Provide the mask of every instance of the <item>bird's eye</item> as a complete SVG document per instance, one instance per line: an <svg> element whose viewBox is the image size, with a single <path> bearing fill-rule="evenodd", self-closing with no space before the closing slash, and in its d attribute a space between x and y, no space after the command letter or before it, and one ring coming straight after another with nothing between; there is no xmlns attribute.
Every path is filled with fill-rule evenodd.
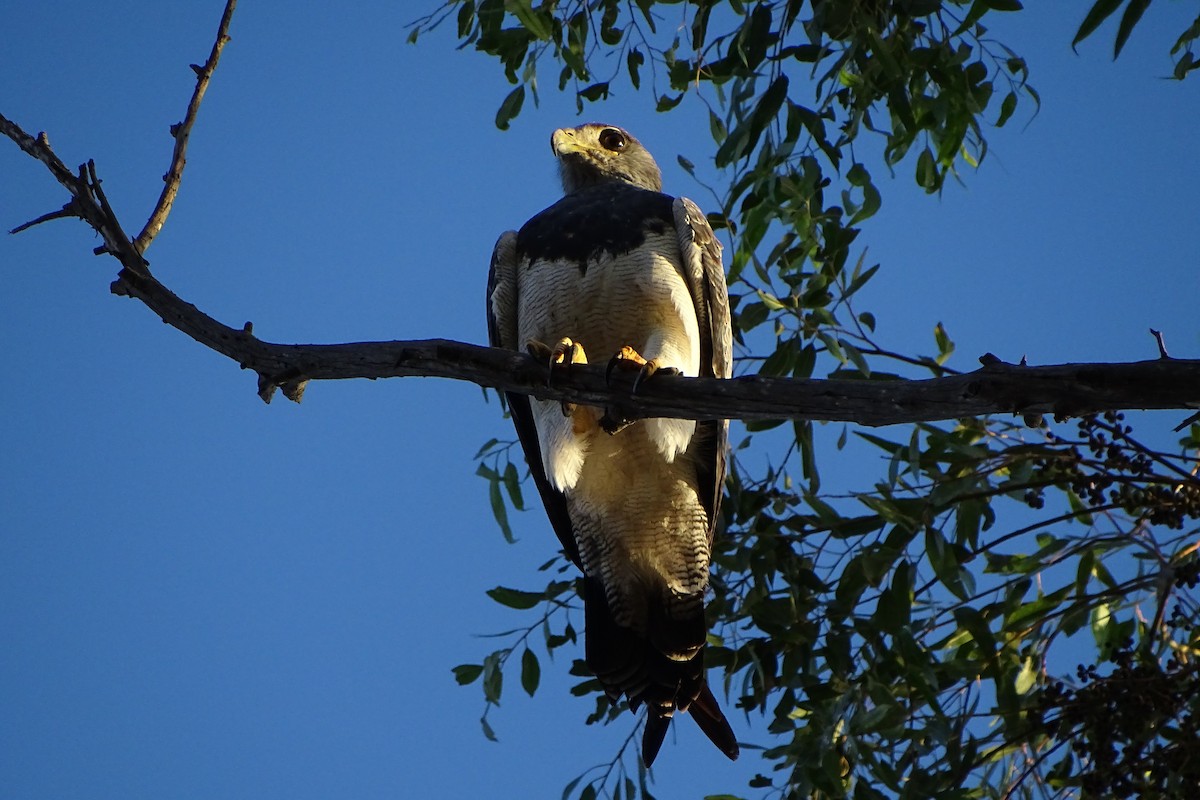
<svg viewBox="0 0 1200 800"><path fill-rule="evenodd" d="M627 137L619 130L612 128L605 128L599 135L599 143L606 149L613 152L620 152L624 150L627 145Z"/></svg>

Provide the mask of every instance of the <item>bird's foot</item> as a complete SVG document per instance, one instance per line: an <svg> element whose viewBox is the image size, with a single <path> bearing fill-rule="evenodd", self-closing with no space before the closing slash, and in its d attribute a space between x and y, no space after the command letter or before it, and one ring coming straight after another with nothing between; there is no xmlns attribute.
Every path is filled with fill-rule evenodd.
<svg viewBox="0 0 1200 800"><path fill-rule="evenodd" d="M650 379L655 376L677 376L683 373L677 368L663 365L656 360L647 360L632 347L627 345L621 348L610 360L606 370L606 375L611 382L612 373L617 369L638 372L630 391L635 394L642 382Z"/></svg>
<svg viewBox="0 0 1200 800"><path fill-rule="evenodd" d="M618 369L637 372L630 393L636 393L640 385L656 376L677 376L682 374L679 369L661 364L655 359L647 360L632 347L627 345L621 348L610 360L606 370L606 376L610 383L614 371ZM626 417L619 409L608 408L600 421L601 427L610 434L615 434L635 421Z"/></svg>
<svg viewBox="0 0 1200 800"><path fill-rule="evenodd" d="M547 380L547 387L552 385L555 368L569 369L572 364L588 364L586 354L581 344L567 337L562 337L552 348L539 340L529 340L526 344L526 351L536 359L544 361L548 363L550 370ZM568 402L562 402L561 407L564 416L572 416L576 409L576 405Z"/></svg>

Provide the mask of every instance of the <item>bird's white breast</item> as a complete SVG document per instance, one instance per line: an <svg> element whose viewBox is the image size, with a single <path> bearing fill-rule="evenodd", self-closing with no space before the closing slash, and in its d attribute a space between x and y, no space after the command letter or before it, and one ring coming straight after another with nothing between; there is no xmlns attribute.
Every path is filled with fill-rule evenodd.
<svg viewBox="0 0 1200 800"><path fill-rule="evenodd" d="M622 255L599 253L582 268L577 262L552 260L518 264L518 342L536 340L552 346L566 336L581 345L591 363L605 363L623 346L629 345L661 367L674 367L689 377L699 374L700 336L695 306L682 276L676 266L680 257L673 228L659 234L648 232L642 246ZM577 431L571 419L563 416L558 402L532 401L547 477L559 490L568 490L577 483L595 430ZM662 459L671 462L686 449L696 429L693 420L654 419L638 422Z"/></svg>

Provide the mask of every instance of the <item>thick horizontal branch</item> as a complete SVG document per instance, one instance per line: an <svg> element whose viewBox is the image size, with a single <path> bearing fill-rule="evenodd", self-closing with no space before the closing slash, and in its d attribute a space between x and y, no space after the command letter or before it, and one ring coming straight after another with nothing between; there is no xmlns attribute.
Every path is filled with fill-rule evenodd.
<svg viewBox="0 0 1200 800"><path fill-rule="evenodd" d="M632 396L628 377L618 371L609 386L602 366L581 366L555 370L551 385L547 366L522 353L440 339L324 345L273 344L258 339L250 332L225 326L175 296L154 279L125 272L113 290L139 298L169 324L260 375L260 392L266 400L281 385L289 395L310 380L423 376L453 379L550 400L564 400L603 407L615 404L632 417L662 416L701 419L717 418L849 421L871 426L948 419L996 413L1047 414L1067 416L1121 409L1186 409L1200 407L1200 361L1164 358L1130 363L1024 366L992 362L973 373L914 381L787 379L748 376L729 380L663 377L642 384Z"/></svg>

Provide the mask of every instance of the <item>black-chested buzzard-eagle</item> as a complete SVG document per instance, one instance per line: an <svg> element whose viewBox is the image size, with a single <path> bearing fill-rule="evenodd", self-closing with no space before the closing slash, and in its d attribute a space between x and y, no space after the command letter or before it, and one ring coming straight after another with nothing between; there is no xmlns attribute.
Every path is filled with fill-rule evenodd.
<svg viewBox="0 0 1200 800"><path fill-rule="evenodd" d="M564 551L584 573L586 661L613 700L625 695L631 708L648 707L642 754L647 766L655 760L675 710L688 711L715 745L731 759L739 754L736 738L707 683L703 660L707 630L704 611L711 547L725 473L727 422L647 418L627 425L603 409L548 402L509 393L507 401L534 480ZM565 196L514 232L503 233L494 250L488 289L489 336L492 346L528 350L562 369L600 355L614 366L637 369L639 382L661 374L729 378L732 338L720 243L695 203L661 193L660 168L639 141L616 125L588 124L554 131L551 146L559 162Z"/></svg>

